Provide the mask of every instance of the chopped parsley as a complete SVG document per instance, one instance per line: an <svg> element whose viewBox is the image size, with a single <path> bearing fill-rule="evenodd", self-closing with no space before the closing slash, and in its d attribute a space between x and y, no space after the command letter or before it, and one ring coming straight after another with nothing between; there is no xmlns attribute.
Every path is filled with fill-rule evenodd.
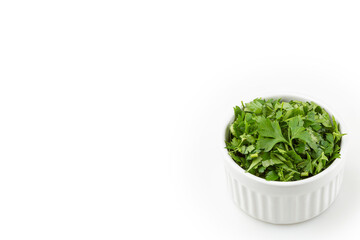
<svg viewBox="0 0 360 240"><path fill-rule="evenodd" d="M340 158L340 144L342 136L346 134L340 134L339 126L334 117L329 115L323 108L313 102L306 102L296 101L284 102L280 99L266 99L257 98L251 102L234 107L235 120L230 126L230 136L226 145L229 154L236 163L248 172L262 178L272 181L294 181L304 179L316 175L328 167L336 158Z"/></svg>

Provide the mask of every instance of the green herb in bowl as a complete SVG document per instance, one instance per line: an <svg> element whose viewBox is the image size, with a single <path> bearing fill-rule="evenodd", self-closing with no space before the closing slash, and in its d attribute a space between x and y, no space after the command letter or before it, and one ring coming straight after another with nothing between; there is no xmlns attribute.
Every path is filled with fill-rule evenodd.
<svg viewBox="0 0 360 240"><path fill-rule="evenodd" d="M284 102L280 99L266 99L257 98L251 102L234 107L234 111L235 117L234 121L230 126L230 139L225 143L229 154L238 165L250 173L267 180L278 181L294 181L304 179L316 175L328 167L336 158L340 158L340 144L342 136L335 118L330 116L323 108L313 102L308 102L294 101Z"/></svg>

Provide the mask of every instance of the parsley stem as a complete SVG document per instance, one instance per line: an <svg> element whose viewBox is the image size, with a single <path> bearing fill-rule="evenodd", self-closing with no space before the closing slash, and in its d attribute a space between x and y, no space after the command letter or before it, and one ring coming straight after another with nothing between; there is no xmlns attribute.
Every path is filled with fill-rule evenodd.
<svg viewBox="0 0 360 240"><path fill-rule="evenodd" d="M288 149L288 145L286 144L284 144L286 151L290 150Z"/></svg>
<svg viewBox="0 0 360 240"><path fill-rule="evenodd" d="M306 171L304 172L302 172L301 175L302 177L306 177L310 174Z"/></svg>
<svg viewBox="0 0 360 240"><path fill-rule="evenodd" d="M288 142L292 150L295 152L295 150L292 144L292 139L290 139L289 142Z"/></svg>

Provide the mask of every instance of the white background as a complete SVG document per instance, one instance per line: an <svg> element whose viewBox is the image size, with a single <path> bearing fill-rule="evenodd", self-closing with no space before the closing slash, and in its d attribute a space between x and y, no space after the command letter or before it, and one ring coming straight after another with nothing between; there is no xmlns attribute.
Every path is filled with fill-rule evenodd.
<svg viewBox="0 0 360 240"><path fill-rule="evenodd" d="M258 1L73 1L12 1L0 1L0 239L283 239L344 239L359 239L360 203L359 182L360 178L356 147L359 135L360 23L360 6L358 1ZM248 217L233 205L227 193L220 144L221 131L233 106L244 100L274 90L301 92L321 99L338 112L347 123L351 142L342 190L334 204L322 215L305 223L287 226L280 226L263 223Z"/></svg>

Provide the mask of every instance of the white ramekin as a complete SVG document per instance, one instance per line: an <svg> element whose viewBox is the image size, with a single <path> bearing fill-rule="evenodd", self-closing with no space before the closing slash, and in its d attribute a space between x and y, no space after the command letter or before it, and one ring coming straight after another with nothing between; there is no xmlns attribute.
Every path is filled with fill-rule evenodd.
<svg viewBox="0 0 360 240"><path fill-rule="evenodd" d="M257 219L274 224L290 224L302 222L311 219L325 211L334 201L338 194L342 181L344 169L345 157L347 142L347 136L343 137L341 142L340 159L336 159L329 167L320 173L312 177L302 180L291 182L283 182L269 181L246 172L232 160L225 148L225 139L227 139L229 132L229 127L234 119L233 115L227 124L225 130L222 147L223 148L225 169L228 185L233 202L242 210L249 215ZM341 132L346 132L343 122L327 105L319 101L309 97L297 94L273 94L260 97L265 98L281 98L285 101L293 100L308 101L313 101L325 109L330 115L334 115L336 120L340 124Z"/></svg>

